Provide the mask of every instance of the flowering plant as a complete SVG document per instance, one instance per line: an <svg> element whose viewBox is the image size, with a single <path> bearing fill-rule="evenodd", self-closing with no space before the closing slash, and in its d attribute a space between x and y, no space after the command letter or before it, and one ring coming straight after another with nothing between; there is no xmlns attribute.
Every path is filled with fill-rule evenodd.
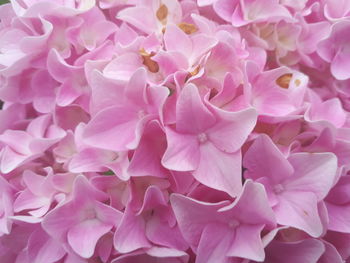
<svg viewBox="0 0 350 263"><path fill-rule="evenodd" d="M0 263L108 263L176 263L242 263L255 262L278 263L333 263L350 262L350 88L350 0L28 0L13 0L0 6L0 100L4 103L0 115Z"/></svg>

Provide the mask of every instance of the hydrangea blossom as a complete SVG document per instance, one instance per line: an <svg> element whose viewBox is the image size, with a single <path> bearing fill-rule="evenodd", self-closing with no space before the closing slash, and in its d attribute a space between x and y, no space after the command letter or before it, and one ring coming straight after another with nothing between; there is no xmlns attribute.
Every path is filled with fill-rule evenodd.
<svg viewBox="0 0 350 263"><path fill-rule="evenodd" d="M176 263L282 263L350 263L350 5L348 0L42 0L12 0L0 7L0 263L7 263Z"/></svg>

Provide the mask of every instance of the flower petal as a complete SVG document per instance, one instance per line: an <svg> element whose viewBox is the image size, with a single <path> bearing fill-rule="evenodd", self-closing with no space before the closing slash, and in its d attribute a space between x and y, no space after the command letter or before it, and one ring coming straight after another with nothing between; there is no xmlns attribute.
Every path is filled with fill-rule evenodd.
<svg viewBox="0 0 350 263"><path fill-rule="evenodd" d="M196 136L192 135L188 135L176 133L176 132L169 128L167 128L166 131L168 146L166 150L162 159L162 163L166 168L177 171L188 171L196 169L198 165L199 159L199 144Z"/></svg>
<svg viewBox="0 0 350 263"><path fill-rule="evenodd" d="M202 100L199 94L198 90L196 86L192 84L188 84L182 90L178 99L176 107L176 130L183 133L199 133L204 131L214 125L215 121L215 118L211 112L207 109Z"/></svg>
<svg viewBox="0 0 350 263"><path fill-rule="evenodd" d="M86 220L80 223L69 229L67 236L68 242L69 244L76 253L82 257L87 258L91 257L94 253L95 248L98 240L112 228L112 225L104 224L97 219L92 219L90 220Z"/></svg>
<svg viewBox="0 0 350 263"><path fill-rule="evenodd" d="M200 156L199 163L197 169L193 171L193 175L197 180L203 184L215 189L227 192L230 196L237 196L240 192L242 188L242 180L241 176L242 172L241 163L241 155L240 151L232 153L227 153L223 152L218 149L210 142L205 143L200 145Z"/></svg>

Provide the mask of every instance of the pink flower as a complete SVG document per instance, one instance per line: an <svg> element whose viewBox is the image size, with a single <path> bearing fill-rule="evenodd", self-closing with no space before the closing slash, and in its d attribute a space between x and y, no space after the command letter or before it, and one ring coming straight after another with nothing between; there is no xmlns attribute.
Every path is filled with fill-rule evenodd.
<svg viewBox="0 0 350 263"><path fill-rule="evenodd" d="M144 201L141 208L139 210L130 203L127 206L121 222L116 231L114 237L114 246L116 250L122 253L127 253L141 248L164 247L173 248L180 251L184 251L188 247L183 238L176 224L175 218L171 209L168 205L168 201L160 189L154 186L147 187L144 197Z"/></svg>
<svg viewBox="0 0 350 263"><path fill-rule="evenodd" d="M282 67L267 71L261 72L255 63L249 63L246 68L248 80L246 87L245 96L250 104L257 110L260 115L272 116L284 116L290 114L298 109L302 106L303 100L308 79L306 76L298 72L291 71L287 68Z"/></svg>
<svg viewBox="0 0 350 263"><path fill-rule="evenodd" d="M140 68L133 76L128 85L124 91L124 99L123 104L107 108L99 112L88 124L83 134L83 139L86 144L96 147L109 150L120 151L130 149L134 149L137 147L145 125L151 120L161 118L161 109L168 94L168 90L164 87L149 87L146 83L146 73L144 69Z"/></svg>
<svg viewBox="0 0 350 263"><path fill-rule="evenodd" d="M344 111L340 102L337 98L334 98L323 102L319 101L315 101L311 104L309 109L306 111L305 115L305 119L310 122L319 122L317 123L323 122L327 122L338 128L340 128L345 124L346 120L346 112ZM328 112L330 108L332 108L332 112Z"/></svg>
<svg viewBox="0 0 350 263"><path fill-rule="evenodd" d="M302 230L314 237L318 237L322 234L324 230L318 210L318 203L325 198L335 182L337 167L337 159L332 153L298 153L292 154L287 158L283 155L268 137L263 135L256 139L252 146L248 150L245 155L243 164L246 169L245 176L253 179L264 184L268 194L270 204L272 207L276 216L277 223L294 227ZM262 152L265 153L263 158L260 157Z"/></svg>
<svg viewBox="0 0 350 263"><path fill-rule="evenodd" d="M349 49L348 33L350 26L350 22L345 20L346 21L341 21L334 24L331 29L332 31L329 37L321 42L318 47L317 51L321 58L330 63L330 68L333 75L336 79L343 80L350 78L350 74L346 69L349 65Z"/></svg>
<svg viewBox="0 0 350 263"><path fill-rule="evenodd" d="M49 115L44 115L33 120L27 127L26 131L18 130L8 130L0 135L0 141L5 145L2 149L1 154L0 168L3 173L8 173L24 163L37 158L53 145L65 136L65 131L51 123L51 119Z"/></svg>
<svg viewBox="0 0 350 263"><path fill-rule="evenodd" d="M197 201L184 196L174 194L171 198L172 205L181 231L185 238L197 255L196 262L207 262L214 260L221 262L230 262L230 258L235 257L245 258L257 261L263 261L265 257L263 245L260 234L265 227L272 228L275 226L275 221L274 214L268 204L267 197L262 185L251 181L247 181L244 186L241 195L231 204L227 201L216 203L206 203ZM251 205L246 206L247 202Z"/></svg>
<svg viewBox="0 0 350 263"><path fill-rule="evenodd" d="M234 26L243 26L250 23L254 22L275 21L281 20L281 18L291 18L291 16L287 9L276 0L236 0L232 1L226 0L217 0L214 4L214 9L218 15L226 21L230 22Z"/></svg>
<svg viewBox="0 0 350 263"><path fill-rule="evenodd" d="M27 256L27 262L50 263L56 262L65 256L66 252L62 245L59 241L54 239L47 234L42 228L39 227L33 231L33 232L30 236L28 241Z"/></svg>
<svg viewBox="0 0 350 263"><path fill-rule="evenodd" d="M176 127L167 127L166 131L168 146L161 161L166 168L177 171L193 171L193 176L200 182L216 189L225 191L233 196L237 196L241 189L241 154L239 149L245 141L249 133L255 125L256 117L255 110L249 109L238 112L227 112L213 106L206 106L202 100L195 85L191 84L185 86L178 98L176 109Z"/></svg>
<svg viewBox="0 0 350 263"><path fill-rule="evenodd" d="M342 263L350 260L350 201L349 197L350 155L350 69L349 59L350 5L346 0L26 0L13 0L0 6L0 263L143 263L147 262L216 263L282 262L319 263Z"/></svg>
<svg viewBox="0 0 350 263"><path fill-rule="evenodd" d="M59 192L55 189L53 179L53 173L51 169L47 169L47 175L43 176L36 174L30 170L26 170L23 174L23 180L26 186L25 190L20 193L16 199L14 203L14 211L17 213L25 210L29 210L29 214L34 217L39 218L43 216L49 211L51 204L54 200L55 195Z"/></svg>
<svg viewBox="0 0 350 263"><path fill-rule="evenodd" d="M103 235L109 232L112 228L117 226L121 218L121 212L101 202L107 199L107 195L91 186L85 177L79 175L75 181L71 200L57 207L46 215L42 224L44 229L49 235L62 242L67 242L74 251L76 253L84 258L88 258L92 256L94 252L96 244Z"/></svg>

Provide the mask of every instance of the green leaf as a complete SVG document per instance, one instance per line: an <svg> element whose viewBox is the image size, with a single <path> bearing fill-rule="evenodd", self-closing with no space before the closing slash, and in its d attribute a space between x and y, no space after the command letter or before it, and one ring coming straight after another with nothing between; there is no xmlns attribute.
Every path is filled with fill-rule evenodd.
<svg viewBox="0 0 350 263"><path fill-rule="evenodd" d="M101 174L108 176L110 176L115 175L113 171L109 170L110 171L107 171Z"/></svg>
<svg viewBox="0 0 350 263"><path fill-rule="evenodd" d="M10 2L7 0L0 0L0 5Z"/></svg>

